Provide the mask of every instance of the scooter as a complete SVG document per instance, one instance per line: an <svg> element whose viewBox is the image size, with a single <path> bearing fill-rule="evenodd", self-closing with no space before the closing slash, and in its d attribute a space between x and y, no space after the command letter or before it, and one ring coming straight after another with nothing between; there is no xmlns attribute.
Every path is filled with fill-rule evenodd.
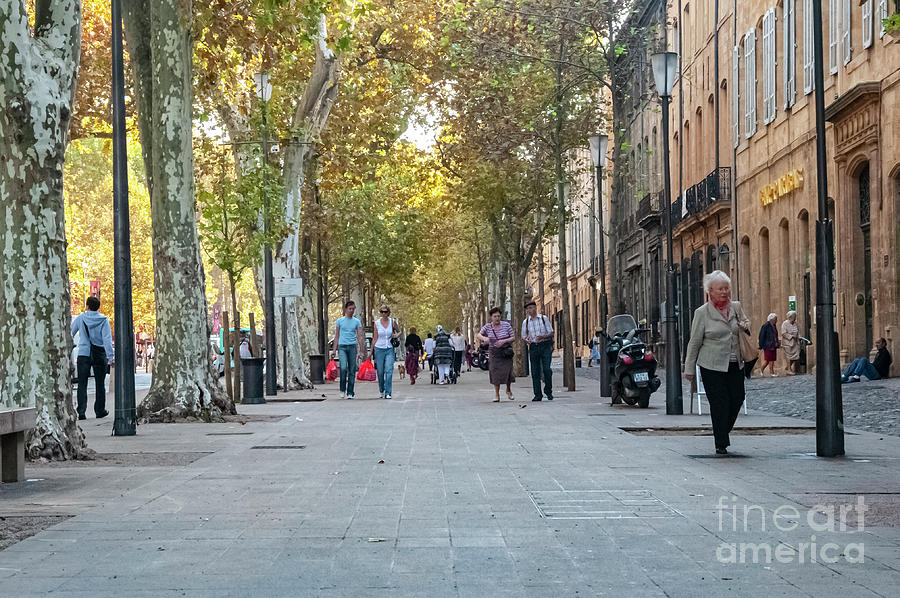
<svg viewBox="0 0 900 598"><path fill-rule="evenodd" d="M612 404L624 403L645 408L649 406L650 395L660 387L661 382L656 373L658 363L655 357L640 337L646 330L638 328L633 316L626 314L610 317L605 336L607 340L607 360L610 370L610 380Z"/></svg>

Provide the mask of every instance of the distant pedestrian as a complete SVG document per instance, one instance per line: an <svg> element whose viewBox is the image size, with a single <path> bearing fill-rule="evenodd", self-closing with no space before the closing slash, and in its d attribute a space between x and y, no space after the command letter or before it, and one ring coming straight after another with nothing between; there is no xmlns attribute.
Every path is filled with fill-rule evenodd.
<svg viewBox="0 0 900 598"><path fill-rule="evenodd" d="M887 343L886 339L882 337L876 341L875 345L877 352L874 361L870 363L867 358L856 358L845 370L841 379L842 383L855 382L860 382L861 376L864 376L870 380L877 380L889 377L890 367L893 358L887 348Z"/></svg>
<svg viewBox="0 0 900 598"><path fill-rule="evenodd" d="M589 356L588 367L592 367L592 361L597 361L598 365L600 364L601 356L600 351L603 343L600 331L595 331L595 336L589 340L589 346L590 352Z"/></svg>
<svg viewBox="0 0 900 598"><path fill-rule="evenodd" d="M693 382L698 365L709 404L717 454L725 454L730 443L729 434L735 423L745 398L743 362L739 336L749 329L749 322L739 302L731 300L731 279L723 272L716 270L704 276L704 287L709 300L694 312L685 359L685 378Z"/></svg>
<svg viewBox="0 0 900 598"><path fill-rule="evenodd" d="M239 347L239 354L241 360L250 359L254 358L250 344L249 338L242 335Z"/></svg>
<svg viewBox="0 0 900 598"><path fill-rule="evenodd" d="M370 356L374 355L376 374L381 399L392 399L392 382L395 359L395 344L399 345L400 330L394 320L390 317L391 311L389 306L385 304L380 307L380 317L375 322L372 344L372 349Z"/></svg>
<svg viewBox="0 0 900 598"><path fill-rule="evenodd" d="M501 319L501 308L494 307L489 311L490 321L483 326L478 335L479 340L489 345L489 364L490 382L495 386L495 397L494 402L500 402L500 387L505 384L507 397L510 401L514 399L511 389L511 385L515 380L513 369L514 348L512 343L515 339L514 331L509 322Z"/></svg>
<svg viewBox="0 0 900 598"><path fill-rule="evenodd" d="M406 348L407 354L405 364L407 374L410 376L410 384L414 385L419 372L419 360L421 356L423 348L423 344L421 339L417 334L416 327L411 327L406 338Z"/></svg>
<svg viewBox="0 0 900 598"><path fill-rule="evenodd" d="M355 388L356 374L358 367L358 357L365 353L365 342L362 325L359 319L354 316L356 306L353 300L346 302L344 306L344 316L337 320L333 345L337 349L331 353L333 358L337 354L340 365L340 384L341 398L351 399L355 398Z"/></svg>
<svg viewBox="0 0 900 598"><path fill-rule="evenodd" d="M800 343L798 327L796 323L797 317L796 311L792 310L787 312L787 316L781 327L781 347L785 361L785 375L796 375L796 367L800 357Z"/></svg>
<svg viewBox="0 0 900 598"><path fill-rule="evenodd" d="M450 371L453 364L454 352L450 335L446 333L441 325L437 325L437 332L434 337L434 345L433 362L438 372L438 384L447 384L450 380Z"/></svg>
<svg viewBox="0 0 900 598"><path fill-rule="evenodd" d="M435 341L432 336L432 333L429 332L425 341L424 342L424 358L428 360L429 371L432 371L434 363L433 360L433 354L435 346Z"/></svg>
<svg viewBox="0 0 900 598"><path fill-rule="evenodd" d="M454 349L453 368L457 375L457 376L461 373L462 363L466 348L467 343L465 338L462 334L460 328L456 327L453 333L450 337L451 343Z"/></svg>
<svg viewBox="0 0 900 598"><path fill-rule="evenodd" d="M543 379L543 392L548 400L553 401L551 359L552 355L554 330L549 320L543 314L538 314L536 302L530 301L525 305L526 315L521 327L521 336L529 346L529 355L534 397L532 401L542 401L541 383Z"/></svg>
<svg viewBox="0 0 900 598"><path fill-rule="evenodd" d="M94 413L97 418L102 418L108 415L105 405L106 390L105 381L110 366L114 361L114 352L110 325L107 317L99 313L100 303L99 298L92 296L86 299L86 311L74 318L71 325L71 333L74 338L77 334L77 356L76 361L77 385L77 412L79 420L86 420L87 398L87 385L92 370L95 380L95 392Z"/></svg>
<svg viewBox="0 0 900 598"><path fill-rule="evenodd" d="M777 350L780 346L779 335L777 325L777 315L774 313L770 313L766 322L762 326L759 333L759 347L763 352L763 362L761 366L761 374L765 376L766 367L770 367L770 371L771 377L776 377L775 368L775 364L777 360Z"/></svg>

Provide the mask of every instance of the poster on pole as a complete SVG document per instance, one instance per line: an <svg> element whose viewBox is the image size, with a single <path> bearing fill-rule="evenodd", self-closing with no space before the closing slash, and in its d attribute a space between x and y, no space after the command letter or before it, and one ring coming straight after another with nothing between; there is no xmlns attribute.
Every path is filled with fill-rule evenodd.
<svg viewBox="0 0 900 598"><path fill-rule="evenodd" d="M302 278L275 278L275 297L295 297L302 296L303 292L303 282Z"/></svg>

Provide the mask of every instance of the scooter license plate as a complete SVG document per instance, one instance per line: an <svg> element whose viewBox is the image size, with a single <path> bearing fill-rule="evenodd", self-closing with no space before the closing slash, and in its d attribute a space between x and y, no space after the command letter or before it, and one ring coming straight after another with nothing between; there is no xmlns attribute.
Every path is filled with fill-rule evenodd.
<svg viewBox="0 0 900 598"><path fill-rule="evenodd" d="M634 381L637 382L648 382L649 380L649 373L647 372L636 372L634 375Z"/></svg>

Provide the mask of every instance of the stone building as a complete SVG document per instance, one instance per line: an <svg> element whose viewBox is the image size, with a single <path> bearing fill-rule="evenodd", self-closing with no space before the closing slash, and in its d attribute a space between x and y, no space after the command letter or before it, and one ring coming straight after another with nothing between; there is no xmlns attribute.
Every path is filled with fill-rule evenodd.
<svg viewBox="0 0 900 598"><path fill-rule="evenodd" d="M782 319L789 308L796 305L801 335L815 337L815 271L817 196L811 0L749 0L739 4L736 34L732 40L730 69L740 92L730 98L730 136L736 158L736 198L739 241L737 290L756 326L772 311ZM829 208L835 222L835 284L836 322L842 363L871 352L874 340L884 335L894 353L893 337L899 325L900 271L898 248L900 237L900 123L895 112L900 103L900 46L882 28L882 18L900 10L894 0L831 0L823 5Z"/></svg>

